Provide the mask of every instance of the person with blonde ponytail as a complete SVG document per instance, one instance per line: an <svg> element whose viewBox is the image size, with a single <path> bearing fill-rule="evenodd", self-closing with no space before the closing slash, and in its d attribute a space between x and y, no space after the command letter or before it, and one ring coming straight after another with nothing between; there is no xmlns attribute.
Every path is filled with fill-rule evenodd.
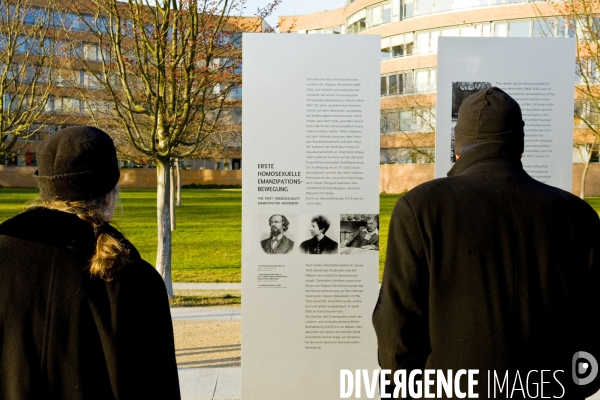
<svg viewBox="0 0 600 400"><path fill-rule="evenodd" d="M112 399L180 399L172 326L167 294L161 277L152 266L142 259L135 247L116 229L110 225L118 195L117 185L120 175L114 143L106 133L94 127L72 127L60 131L43 140L37 150L38 169L36 176L40 190L40 199L22 213L0 224L0 400L50 399L63 400Z"/></svg>

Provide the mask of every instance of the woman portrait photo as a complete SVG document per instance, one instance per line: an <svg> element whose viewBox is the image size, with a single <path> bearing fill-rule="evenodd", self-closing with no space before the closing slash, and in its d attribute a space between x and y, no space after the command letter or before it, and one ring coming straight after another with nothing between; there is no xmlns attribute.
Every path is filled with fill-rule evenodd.
<svg viewBox="0 0 600 400"><path fill-rule="evenodd" d="M330 218L324 215L316 215L310 219L310 223L309 232L312 237L300 244L300 252L303 254L338 254L338 243L325 234L329 231L335 238L336 233L330 231L331 223Z"/></svg>

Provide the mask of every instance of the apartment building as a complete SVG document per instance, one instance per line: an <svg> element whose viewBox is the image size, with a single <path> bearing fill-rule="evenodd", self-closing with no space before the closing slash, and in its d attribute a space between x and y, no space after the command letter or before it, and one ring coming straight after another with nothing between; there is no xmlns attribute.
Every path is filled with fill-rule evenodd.
<svg viewBox="0 0 600 400"><path fill-rule="evenodd" d="M557 13L555 6L547 2L533 3L529 1L513 0L347 0L346 6L335 10L317 12L305 15L279 17L280 31L293 34L381 34L381 86L380 163L385 164L428 163L434 162L435 96L437 72L437 39L441 36L484 37L552 37L556 40L575 36L575 31ZM574 148L574 162L581 162L581 153ZM586 105L577 103L576 112L585 112ZM581 127L576 119L576 136ZM575 85L579 79L574 72L573 79ZM356 49L356 57L360 57L360 49ZM596 161L598 151L594 148L594 153Z"/></svg>
<svg viewBox="0 0 600 400"><path fill-rule="evenodd" d="M106 67L111 56L105 41L99 38L115 28L109 17L99 12L90 12L85 2L74 6L54 2L14 0L0 0L0 87L2 94L0 111L4 113L2 122L6 122L11 115L17 127L20 118L25 121L24 114L39 107L33 123L29 120L27 131L16 135L9 133L0 139L6 144L16 138L16 144L1 162L6 165L36 165L36 149L40 140L56 131L69 126L94 123L100 114L107 120L115 108L113 98L107 94L107 88L98 80L96 72ZM242 65L238 60L241 54L241 36L243 31L264 32L271 29L262 19L254 17L229 17L223 25L216 45L228 49L220 56L212 57L209 68L225 70L229 67L233 81L238 82L232 86L230 82L211 86L212 95L225 99L218 118L232 134L222 139L219 151L199 152L195 158L182 161L185 167L197 169L241 169L241 132L242 94L241 81ZM208 122L214 120L215 109L205 117ZM124 159L121 166L140 166ZM198 68L204 67L200 58ZM127 28L127 20L123 24Z"/></svg>

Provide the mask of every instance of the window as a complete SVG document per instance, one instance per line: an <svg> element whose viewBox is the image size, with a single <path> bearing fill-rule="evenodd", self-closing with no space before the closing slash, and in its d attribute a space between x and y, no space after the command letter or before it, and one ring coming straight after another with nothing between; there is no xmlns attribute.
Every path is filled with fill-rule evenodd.
<svg viewBox="0 0 600 400"><path fill-rule="evenodd" d="M416 6L417 4L416 10L418 15L423 15L432 13L433 9L433 0L417 0Z"/></svg>
<svg viewBox="0 0 600 400"><path fill-rule="evenodd" d="M391 47L391 54L393 58L400 57L404 55L404 45L397 45Z"/></svg>
<svg viewBox="0 0 600 400"><path fill-rule="evenodd" d="M473 6L472 1L473 0L453 0L453 4L452 9L461 9L468 8Z"/></svg>
<svg viewBox="0 0 600 400"><path fill-rule="evenodd" d="M383 5L383 23L390 23L392 19L392 4L390 3Z"/></svg>
<svg viewBox="0 0 600 400"><path fill-rule="evenodd" d="M97 17L96 26L98 28L101 33L108 33L109 31L109 19L105 17L101 16Z"/></svg>
<svg viewBox="0 0 600 400"><path fill-rule="evenodd" d="M578 81L584 82L586 81L590 84L596 84L599 80L600 76L600 72L598 66L593 59L582 59L578 65L578 70L580 77Z"/></svg>
<svg viewBox="0 0 600 400"><path fill-rule="evenodd" d="M22 54L27 53L28 49L28 42L25 36L23 35L19 35L17 39L15 44L16 44L15 52L17 53L21 53Z"/></svg>
<svg viewBox="0 0 600 400"><path fill-rule="evenodd" d="M472 37L477 37L481 36L481 25L463 25L461 28L461 36Z"/></svg>
<svg viewBox="0 0 600 400"><path fill-rule="evenodd" d="M509 25L508 36L511 37L530 37L530 22L528 21L524 21L520 22L510 22Z"/></svg>
<svg viewBox="0 0 600 400"><path fill-rule="evenodd" d="M72 87L74 83L79 83L80 74L76 71L73 71L68 69L54 68L52 72L55 85L61 87Z"/></svg>
<svg viewBox="0 0 600 400"><path fill-rule="evenodd" d="M242 72L242 63L243 62L239 61L238 62L235 66L234 71L233 69L234 74L241 74Z"/></svg>
<svg viewBox="0 0 600 400"><path fill-rule="evenodd" d="M402 5L402 17L403 19L412 17L414 12L414 7L413 0L405 0Z"/></svg>
<svg viewBox="0 0 600 400"><path fill-rule="evenodd" d="M506 23L494 23L494 37L507 37L508 35L508 24Z"/></svg>
<svg viewBox="0 0 600 400"><path fill-rule="evenodd" d="M440 33L441 32L437 30L435 31L430 32L430 52L437 53L438 47L438 40Z"/></svg>
<svg viewBox="0 0 600 400"><path fill-rule="evenodd" d="M414 93L415 89L413 78L413 71L403 72L389 75L381 76L381 87L380 92L382 97L390 95L398 95Z"/></svg>
<svg viewBox="0 0 600 400"><path fill-rule="evenodd" d="M401 0L392 0L392 20L394 21L398 21L400 20L401 4Z"/></svg>
<svg viewBox="0 0 600 400"><path fill-rule="evenodd" d="M451 9L452 4L452 0L435 0L435 11L437 12L450 11Z"/></svg>
<svg viewBox="0 0 600 400"><path fill-rule="evenodd" d="M101 60L101 57L99 53L99 45L96 43L84 43L83 46L83 57L84 59L92 61L96 61Z"/></svg>
<svg viewBox="0 0 600 400"><path fill-rule="evenodd" d="M242 33L238 32L236 32L231 34L231 38L230 41L233 47L237 48L241 48L242 46Z"/></svg>
<svg viewBox="0 0 600 400"><path fill-rule="evenodd" d="M413 55L413 33L408 33L406 34L393 36L390 41L391 49L391 54L393 58L400 57L406 55Z"/></svg>
<svg viewBox="0 0 600 400"><path fill-rule="evenodd" d="M351 34L360 32L366 28L366 10L361 10L350 17L347 21L347 33Z"/></svg>
<svg viewBox="0 0 600 400"><path fill-rule="evenodd" d="M394 75L389 76L389 95L394 95L399 94L399 84L398 75L394 74Z"/></svg>
<svg viewBox="0 0 600 400"><path fill-rule="evenodd" d="M85 87L92 89L100 88L102 86L100 81L95 75L90 73L90 72L82 70L81 72L82 74L82 82Z"/></svg>
<svg viewBox="0 0 600 400"><path fill-rule="evenodd" d="M68 97L64 97L59 99L55 99L55 108L57 105L59 109L57 111L64 114L71 113L80 114L82 111L82 103L80 99L72 98Z"/></svg>
<svg viewBox="0 0 600 400"><path fill-rule="evenodd" d="M557 22L557 37L563 37L568 36L568 35L567 28L566 30L567 25L564 19L560 18Z"/></svg>
<svg viewBox="0 0 600 400"><path fill-rule="evenodd" d="M416 84L416 92L425 92L429 90L429 71L427 70L420 70L415 72Z"/></svg>
<svg viewBox="0 0 600 400"><path fill-rule="evenodd" d="M460 36L459 29L458 27L454 27L452 28L448 28L442 29L442 36L446 37L449 36Z"/></svg>
<svg viewBox="0 0 600 400"><path fill-rule="evenodd" d="M544 19L546 20L532 20L533 25L532 30L532 37L553 37L555 36L554 32L556 27L555 21Z"/></svg>
<svg viewBox="0 0 600 400"><path fill-rule="evenodd" d="M19 70L20 77L23 81L27 83L31 83L34 79L36 75L37 73L38 75L37 67L33 65L29 64L27 64L24 69Z"/></svg>
<svg viewBox="0 0 600 400"><path fill-rule="evenodd" d="M415 147L413 148L389 148L381 149L380 156L380 164L420 164L433 162L434 156L434 147Z"/></svg>
<svg viewBox="0 0 600 400"><path fill-rule="evenodd" d="M393 110L391 111L385 111L384 114L384 118L385 124L383 128L384 128L384 132L388 133L398 131L399 124L398 123L398 117L399 115L397 110Z"/></svg>
<svg viewBox="0 0 600 400"><path fill-rule="evenodd" d="M379 6L372 9L371 10L371 20L372 26L376 26L379 25L383 22L382 13L382 6Z"/></svg>
<svg viewBox="0 0 600 400"><path fill-rule="evenodd" d="M233 108L232 111L232 119L233 119L232 123L235 124L241 124L242 122L242 108Z"/></svg>
<svg viewBox="0 0 600 400"><path fill-rule="evenodd" d="M242 88L239 86L233 86L230 91L227 97L230 99L242 99Z"/></svg>
<svg viewBox="0 0 600 400"><path fill-rule="evenodd" d="M414 91L414 84L413 73L414 72L411 71L404 73L402 75L402 85L400 86L400 90L404 93L413 93Z"/></svg>
<svg viewBox="0 0 600 400"><path fill-rule="evenodd" d="M399 115L399 130L403 132L412 131L413 125L413 114L412 110L407 110L409 111L404 110L406 111L401 111Z"/></svg>
<svg viewBox="0 0 600 400"><path fill-rule="evenodd" d="M415 35L416 40L415 41L415 53L418 54L425 54L429 52L429 33L430 32L427 31L423 32L417 32Z"/></svg>
<svg viewBox="0 0 600 400"><path fill-rule="evenodd" d="M482 35L484 37L490 37L491 35L491 23L484 23L481 25Z"/></svg>
<svg viewBox="0 0 600 400"><path fill-rule="evenodd" d="M49 20L48 19L48 12L42 8L36 7L32 7L28 10L25 10L25 15L23 21L24 24L29 25L47 25Z"/></svg>
<svg viewBox="0 0 600 400"><path fill-rule="evenodd" d="M391 50L389 46L388 47L382 48L381 51L381 60L385 60L390 59L391 54Z"/></svg>
<svg viewBox="0 0 600 400"><path fill-rule="evenodd" d="M6 70L6 77L7 81L14 79L18 81L20 73L20 69L22 64L14 62L9 65L8 67L5 63L0 63L0 73L4 73L5 68Z"/></svg>

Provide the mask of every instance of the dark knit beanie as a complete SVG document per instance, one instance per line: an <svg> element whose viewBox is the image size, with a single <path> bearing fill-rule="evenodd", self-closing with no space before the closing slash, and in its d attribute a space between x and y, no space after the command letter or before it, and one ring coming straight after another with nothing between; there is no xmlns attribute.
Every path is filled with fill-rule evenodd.
<svg viewBox="0 0 600 400"><path fill-rule="evenodd" d="M35 174L40 190L40 198L45 201L54 200L89 200L101 197L109 192L117 185L120 175L115 147L113 141L106 133L99 129L87 126L79 126L61 130L43 140L38 147L37 154L38 169Z"/></svg>
<svg viewBox="0 0 600 400"><path fill-rule="evenodd" d="M457 122L455 128L455 154L460 154L465 147L487 142L501 142L509 144L516 154L522 154L524 150L524 122L519 104L513 98L497 87L493 87L478 91L465 99L459 109Z"/></svg>

